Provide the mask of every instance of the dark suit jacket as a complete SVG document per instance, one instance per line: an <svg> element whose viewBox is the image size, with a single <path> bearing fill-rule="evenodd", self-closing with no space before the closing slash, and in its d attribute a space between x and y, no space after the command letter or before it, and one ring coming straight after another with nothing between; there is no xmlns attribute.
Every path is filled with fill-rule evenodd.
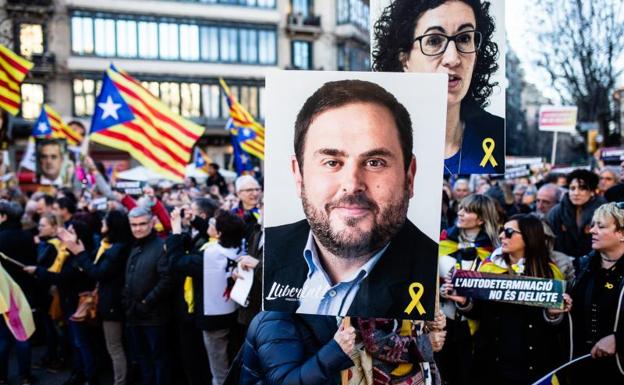
<svg viewBox="0 0 624 385"><path fill-rule="evenodd" d="M368 276L362 283L348 311L348 315L365 317L390 318L433 319L434 305L437 283L437 261L438 245L407 220L403 227L391 241L389 246ZM307 219L295 223L266 229L263 308L269 310L296 312L300 302L296 300L287 300L283 298L266 300L274 282L292 287L301 288L307 279L308 267L303 256L304 249L310 229ZM412 282L420 282L425 289L420 301L427 312L421 316L415 308L409 315L405 311L411 301L409 287Z"/></svg>

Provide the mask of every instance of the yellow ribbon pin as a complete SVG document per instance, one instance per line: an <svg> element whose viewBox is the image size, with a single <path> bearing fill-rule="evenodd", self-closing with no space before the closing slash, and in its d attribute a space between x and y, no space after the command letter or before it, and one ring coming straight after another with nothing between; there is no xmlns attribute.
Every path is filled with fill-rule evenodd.
<svg viewBox="0 0 624 385"><path fill-rule="evenodd" d="M495 146L495 141L491 138L488 137L483 140L482 145L483 150L485 154L480 164L481 167L485 167L488 161L490 162L493 167L496 167L498 164L494 157L492 156Z"/></svg>
<svg viewBox="0 0 624 385"><path fill-rule="evenodd" d="M409 292L411 299L411 301L404 311L408 315L416 308L421 316L426 313L424 308L421 303L420 300L424 292L424 288L422 284L418 282L413 282L409 287ZM414 290L418 288L418 291Z"/></svg>
<svg viewBox="0 0 624 385"><path fill-rule="evenodd" d="M609 289L613 289L614 285L612 283L608 282L605 284L605 288Z"/></svg>

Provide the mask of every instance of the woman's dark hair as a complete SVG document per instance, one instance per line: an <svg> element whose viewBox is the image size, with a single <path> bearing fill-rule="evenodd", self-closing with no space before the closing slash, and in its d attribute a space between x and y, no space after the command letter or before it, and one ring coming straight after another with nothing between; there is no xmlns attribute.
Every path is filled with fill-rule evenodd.
<svg viewBox="0 0 624 385"><path fill-rule="evenodd" d="M409 56L413 46L414 33L417 22L424 12L438 7L450 0L394 0L383 12L379 19L374 23L375 47L372 53L373 61L372 65L373 71L386 72L403 72L402 54ZM493 73L497 71L499 66L496 62L498 55L498 45L491 40L495 29L494 21L490 13L490 5L489 1L473 0L460 0L472 8L476 21L476 30L482 34L482 43L477 55L469 89L466 96L462 101L462 106L468 103L482 108L488 105L488 99L497 83L490 79Z"/></svg>
<svg viewBox="0 0 624 385"><path fill-rule="evenodd" d="M244 236L245 229L245 225L242 219L233 213L226 211L220 211L216 217L216 230L220 232L219 241L220 245L227 248L241 247L241 242Z"/></svg>
<svg viewBox="0 0 624 385"><path fill-rule="evenodd" d="M525 244L524 259L525 257L525 275L530 276L544 278L553 278L553 272L549 265L550 259L550 251L548 245L548 240L544 230L543 224L541 220L535 216L530 214L519 214L511 217L508 221L516 221L523 240ZM509 255L504 255L505 259L509 262Z"/></svg>
<svg viewBox="0 0 624 385"><path fill-rule="evenodd" d="M109 243L130 243L133 239L127 214L119 210L110 210L104 218L107 229L105 236Z"/></svg>
<svg viewBox="0 0 624 385"><path fill-rule="evenodd" d="M578 182L580 187L588 190L593 191L598 187L599 179L598 175L588 170L582 169L576 169L566 175L566 181L569 186L575 178Z"/></svg>
<svg viewBox="0 0 624 385"><path fill-rule="evenodd" d="M94 241L91 230L88 225L84 222L79 220L72 220L68 222L67 229L71 226L74 230L77 236L78 240L82 241L84 247L87 252L91 252L95 247Z"/></svg>

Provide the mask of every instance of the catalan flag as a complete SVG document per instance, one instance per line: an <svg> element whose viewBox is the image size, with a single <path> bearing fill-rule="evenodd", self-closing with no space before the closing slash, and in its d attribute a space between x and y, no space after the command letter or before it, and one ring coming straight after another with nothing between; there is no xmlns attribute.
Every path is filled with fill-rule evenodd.
<svg viewBox="0 0 624 385"><path fill-rule="evenodd" d="M237 102L231 91L223 79L219 79L223 88L229 108L229 113L232 120L232 127L230 133L238 136L238 140L242 149L249 154L258 158L264 161L264 134L265 130L263 126L259 124L243 106Z"/></svg>
<svg viewBox="0 0 624 385"><path fill-rule="evenodd" d="M21 96L20 85L33 65L32 63L13 52L4 45L0 44L0 108L2 108L12 115L17 115L21 105Z"/></svg>
<svg viewBox="0 0 624 385"><path fill-rule="evenodd" d="M194 156L193 154L194 160L193 164L194 162L195 167L200 169L205 167L212 162L211 158L201 149L199 147L195 147Z"/></svg>
<svg viewBox="0 0 624 385"><path fill-rule="evenodd" d="M173 181L183 181L186 166L191 159L194 144L204 132L204 128L172 112L165 104L143 87L140 83L125 72L111 65L104 75L101 91L97 99L91 127L90 139L95 142L126 151L146 167Z"/></svg>
<svg viewBox="0 0 624 385"><path fill-rule="evenodd" d="M57 112L48 105L44 104L39 117L33 128L32 133L32 137L48 137L65 138L70 146L78 146L83 140L82 136L65 123Z"/></svg>
<svg viewBox="0 0 624 385"><path fill-rule="evenodd" d="M17 340L21 341L25 341L35 332L35 327L31 308L22 290L0 263L0 312L8 328Z"/></svg>
<svg viewBox="0 0 624 385"><path fill-rule="evenodd" d="M573 359L553 370L549 373L543 377L533 383L532 385L559 385L560 383L558 380L556 373L578 362L586 359L591 358L591 354L584 355Z"/></svg>
<svg viewBox="0 0 624 385"><path fill-rule="evenodd" d="M226 128L230 133L232 143L234 159L233 157L236 174L241 175L246 171L252 170L253 168L250 157L247 152L242 149L241 141L240 137L241 131L239 130L237 131L233 124L233 119L229 118L226 124Z"/></svg>

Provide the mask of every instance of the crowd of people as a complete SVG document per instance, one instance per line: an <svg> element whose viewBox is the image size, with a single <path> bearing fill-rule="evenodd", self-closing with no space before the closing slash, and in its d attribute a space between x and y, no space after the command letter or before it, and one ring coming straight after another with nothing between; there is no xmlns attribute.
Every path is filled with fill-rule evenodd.
<svg viewBox="0 0 624 385"><path fill-rule="evenodd" d="M590 353L592 357L560 375L559 383L585 384L599 372L615 384L624 380L619 349L623 344L622 294L624 290L624 218L619 170L608 168L597 170L577 169L564 175L554 172L514 179L492 178L484 175L444 182L439 260L440 312L433 322L352 318L350 325L337 323L336 318L260 311L263 241L262 177L245 175L228 182L218 172L218 165L212 165L205 185L188 178L183 185L145 186L135 197L117 189L88 157L83 164L90 175L79 190L66 187L26 194L17 188L5 189L0 204L0 251L20 264L1 260L2 265L23 290L33 310L37 331L28 341L18 341L0 321L0 384L7 384L10 352L14 350L21 384L34 384L33 367L52 372L71 370L65 384L100 383L103 372L113 372L113 384L163 384L286 383L315 384L338 383L344 369L350 373L344 384L365 383L367 374L381 383L397 384L398 373L420 373L421 383L456 384L529 384L572 357ZM452 278L457 269L564 280L568 283L563 309L551 309L462 297L453 290ZM253 270L254 282L244 307L229 297L234 284L242 275L240 270ZM93 298L97 291L96 317L85 311L85 298ZM32 346L38 343L45 352L41 360L31 363ZM386 353L401 346L396 355Z"/></svg>

